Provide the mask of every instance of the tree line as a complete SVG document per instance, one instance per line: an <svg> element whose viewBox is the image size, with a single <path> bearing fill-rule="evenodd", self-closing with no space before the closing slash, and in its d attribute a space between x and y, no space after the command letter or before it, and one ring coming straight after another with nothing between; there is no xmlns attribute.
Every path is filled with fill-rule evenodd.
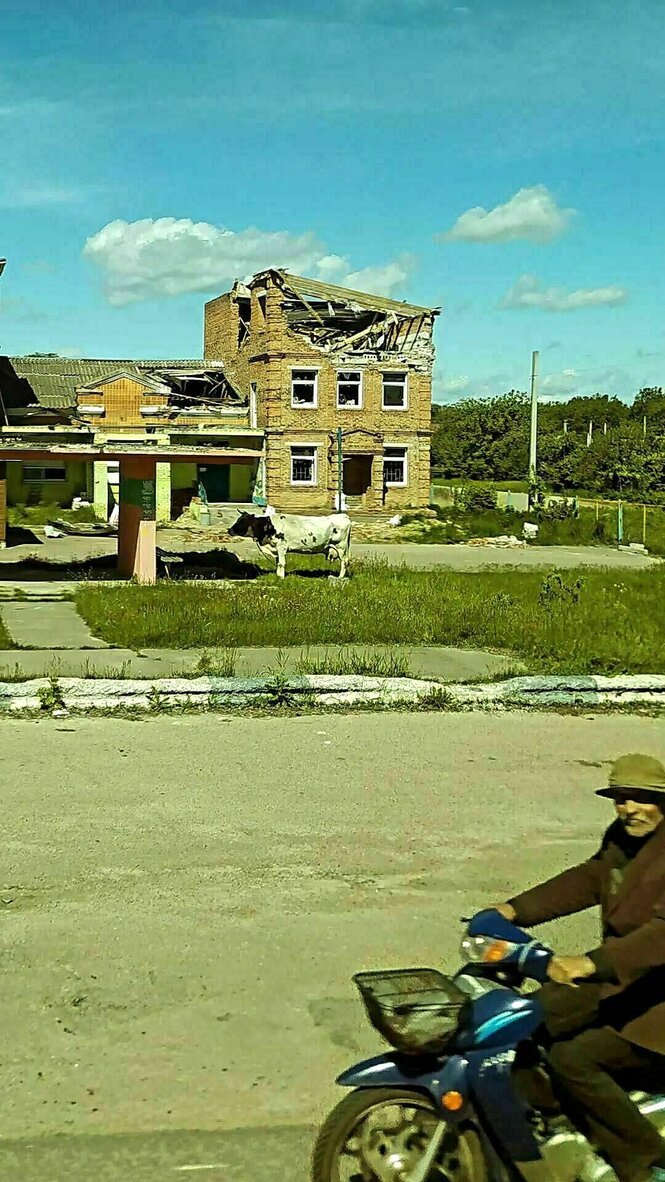
<svg viewBox="0 0 665 1182"><path fill-rule="evenodd" d="M582 396L538 405L538 476L551 490L561 492L577 489L660 501L665 494L665 395L662 387L642 388L631 404L609 395ZM467 398L451 405L433 405L432 465L436 474L449 479L500 481L527 479L531 404L527 393L513 390L503 395L485 399Z"/></svg>

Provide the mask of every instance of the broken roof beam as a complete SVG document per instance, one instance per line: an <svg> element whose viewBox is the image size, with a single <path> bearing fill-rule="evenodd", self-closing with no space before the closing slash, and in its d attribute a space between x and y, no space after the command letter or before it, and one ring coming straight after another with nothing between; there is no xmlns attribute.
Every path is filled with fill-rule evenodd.
<svg viewBox="0 0 665 1182"><path fill-rule="evenodd" d="M325 323L322 316L312 307L304 297L287 283L283 287L283 291L286 287L295 297L295 298L301 302L314 318L322 324Z"/></svg>
<svg viewBox="0 0 665 1182"><path fill-rule="evenodd" d="M391 330L394 326L414 318L410 317L403 318L394 312L387 314L381 320L379 312L377 313L374 321L368 326L351 336L340 341L335 351L343 351L356 344L361 340L365 338L369 338L375 332L379 334L379 338L384 334L384 340L381 344L385 344L385 330ZM377 345L377 349L383 346Z"/></svg>

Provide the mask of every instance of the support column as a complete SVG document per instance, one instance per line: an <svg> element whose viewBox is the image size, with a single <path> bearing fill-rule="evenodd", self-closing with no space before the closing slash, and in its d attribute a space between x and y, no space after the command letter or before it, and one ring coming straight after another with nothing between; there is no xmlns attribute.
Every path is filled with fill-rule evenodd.
<svg viewBox="0 0 665 1182"><path fill-rule="evenodd" d="M93 504L95 517L103 521L108 521L108 469L106 461L95 461L93 464Z"/></svg>
<svg viewBox="0 0 665 1182"><path fill-rule="evenodd" d="M6 545L7 511L7 489L6 466L6 462L0 462L0 549L4 549Z"/></svg>
<svg viewBox="0 0 665 1182"><path fill-rule="evenodd" d="M156 463L156 517L158 522L170 523L171 519L171 463Z"/></svg>
<svg viewBox="0 0 665 1182"><path fill-rule="evenodd" d="M148 457L124 457L120 462L120 492L118 542L118 571L123 576L136 579L142 583L156 583L156 461Z"/></svg>

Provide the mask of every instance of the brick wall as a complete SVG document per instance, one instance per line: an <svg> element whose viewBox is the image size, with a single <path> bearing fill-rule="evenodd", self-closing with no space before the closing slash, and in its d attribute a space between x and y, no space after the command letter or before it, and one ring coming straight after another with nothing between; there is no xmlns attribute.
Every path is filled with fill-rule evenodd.
<svg viewBox="0 0 665 1182"><path fill-rule="evenodd" d="M209 302L205 308L204 350L207 356L218 357L242 392L248 394L251 381L257 385L258 426L266 431L266 486L269 503L287 510L329 511L335 502L337 487L337 461L331 436L340 426L345 433L361 429L379 434L379 440L360 434L345 437L344 452L374 453L371 488L364 497L362 507L373 511L428 504L430 483L429 438L431 423L431 374L399 360L378 362L373 358L329 354L310 346L302 336L289 330L281 306L283 297L279 287L268 276L262 293L252 288L249 340L238 346L238 306L228 293ZM319 458L317 487L291 485L290 445L317 444ZM383 444L408 447L409 486L391 489L383 493ZM314 368L318 371L318 395L316 408L291 406L291 370ZM356 368L363 372L362 409L337 409L337 371ZM382 373L389 370L408 371L407 410L384 410L382 403Z"/></svg>
<svg viewBox="0 0 665 1182"><path fill-rule="evenodd" d="M241 347L238 342L239 317L237 304L228 293L206 303L204 311L204 357L222 361L225 373L233 385L244 395L248 395L250 376L250 340L246 341Z"/></svg>
<svg viewBox="0 0 665 1182"><path fill-rule="evenodd" d="M107 426L138 427L168 423L168 415L141 416L141 407L164 406L167 400L167 395L163 393L155 393L148 390L138 382L129 378L118 378L105 384L94 391L77 394L77 405L84 413L87 406L104 406L105 412L103 416L91 416L91 422L99 423L102 430Z"/></svg>

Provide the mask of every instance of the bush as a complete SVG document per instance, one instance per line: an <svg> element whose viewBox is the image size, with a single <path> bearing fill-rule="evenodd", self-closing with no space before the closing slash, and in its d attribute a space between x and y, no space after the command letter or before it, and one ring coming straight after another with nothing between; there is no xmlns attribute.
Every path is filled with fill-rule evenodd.
<svg viewBox="0 0 665 1182"><path fill-rule="evenodd" d="M454 506L468 513L477 513L487 510L493 510L497 508L497 494L495 489L488 485L478 485L474 486L464 485L454 490Z"/></svg>

